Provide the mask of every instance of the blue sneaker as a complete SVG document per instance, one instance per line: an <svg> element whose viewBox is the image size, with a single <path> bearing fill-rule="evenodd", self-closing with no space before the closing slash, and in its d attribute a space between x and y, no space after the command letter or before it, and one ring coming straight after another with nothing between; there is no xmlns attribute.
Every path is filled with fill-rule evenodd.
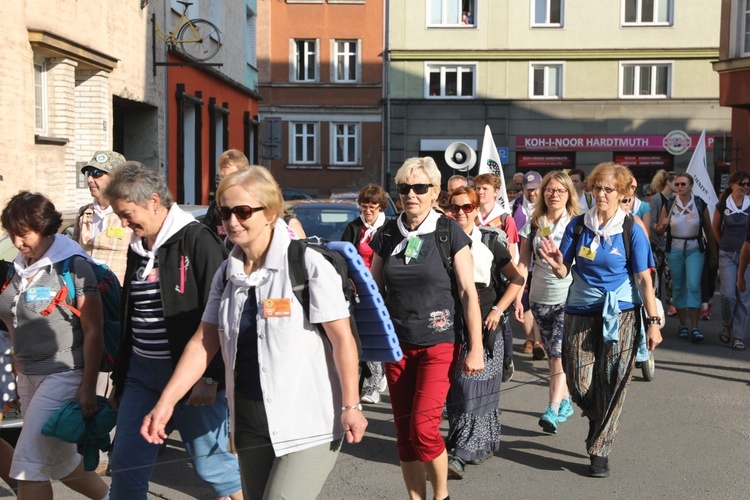
<svg viewBox="0 0 750 500"><path fill-rule="evenodd" d="M560 404L559 411L557 415L557 419L558 423L564 423L568 418L574 414L574 410L571 404L567 399L563 399Z"/></svg>
<svg viewBox="0 0 750 500"><path fill-rule="evenodd" d="M557 432L558 420L558 415L551 407L547 407L545 412L539 420L539 424L545 432L554 434Z"/></svg>

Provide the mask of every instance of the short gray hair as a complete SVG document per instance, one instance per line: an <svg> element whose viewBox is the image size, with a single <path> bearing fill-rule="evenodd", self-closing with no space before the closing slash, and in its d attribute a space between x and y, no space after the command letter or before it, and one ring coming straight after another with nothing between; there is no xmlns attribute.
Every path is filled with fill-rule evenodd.
<svg viewBox="0 0 750 500"><path fill-rule="evenodd" d="M110 172L111 180L104 192L104 196L111 202L115 200L122 200L144 206L153 194L157 194L163 206L169 209L174 202L172 195L162 174L155 169L135 161L126 161Z"/></svg>

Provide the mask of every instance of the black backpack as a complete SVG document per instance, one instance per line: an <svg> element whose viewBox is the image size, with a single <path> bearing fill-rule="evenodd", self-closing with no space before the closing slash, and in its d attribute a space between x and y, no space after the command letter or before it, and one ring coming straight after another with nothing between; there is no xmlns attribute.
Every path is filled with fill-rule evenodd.
<svg viewBox="0 0 750 500"><path fill-rule="evenodd" d="M340 278L343 293L349 307L349 317L351 330L357 346L358 357L362 357L362 348L355 319L354 304L359 301L355 285L348 276L348 267L346 259L337 251L328 248L324 240L291 240L288 250L288 257L289 275L295 297L302 305L306 317L309 321L310 302L309 281L304 257L306 249L310 248L318 252L334 267ZM324 328L319 324L313 324L321 335L327 338Z"/></svg>

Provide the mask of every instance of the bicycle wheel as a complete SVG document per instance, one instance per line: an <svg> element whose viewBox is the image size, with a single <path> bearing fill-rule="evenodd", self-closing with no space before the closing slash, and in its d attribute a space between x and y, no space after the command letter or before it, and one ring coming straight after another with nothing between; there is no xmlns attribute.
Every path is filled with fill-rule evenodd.
<svg viewBox="0 0 750 500"><path fill-rule="evenodd" d="M212 23L206 20L200 19L193 19L181 27L176 37L176 44L183 53L192 58L199 61L205 61L215 57L221 46L221 35L219 29Z"/></svg>

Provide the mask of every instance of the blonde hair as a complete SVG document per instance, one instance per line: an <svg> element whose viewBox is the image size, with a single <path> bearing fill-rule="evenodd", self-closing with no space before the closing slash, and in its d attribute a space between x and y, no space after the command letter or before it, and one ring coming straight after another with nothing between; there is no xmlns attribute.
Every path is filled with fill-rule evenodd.
<svg viewBox="0 0 750 500"><path fill-rule="evenodd" d="M396 174L395 179L397 184L406 183L418 170L422 170L427 176L433 186L432 189L435 193L439 193L441 182L441 174L434 160L430 157L413 157L407 159L399 169Z"/></svg>
<svg viewBox="0 0 750 500"><path fill-rule="evenodd" d="M542 220L547 212L546 198L544 195L544 191L549 183L554 180L561 184L568 192L568 199L564 208L570 217L580 214L579 202L574 185L569 175L561 171L553 171L546 174L542 180L539 190L540 194L539 198L535 206L531 216L532 223L537 227L542 227Z"/></svg>
<svg viewBox="0 0 750 500"><path fill-rule="evenodd" d="M239 170L230 174L221 181L217 189L216 194L217 206L221 206L220 200L224 191L233 186L241 186L264 207L266 213L274 215L274 223L282 215L284 208L284 203L281 191L278 184L269 171L264 167L252 165L245 170Z"/></svg>
<svg viewBox="0 0 750 500"><path fill-rule="evenodd" d="M230 163L239 170L247 170L250 166L248 158L246 157L244 153L236 149L230 149L223 152L220 156L217 162L217 169L220 169L227 164Z"/></svg>
<svg viewBox="0 0 750 500"><path fill-rule="evenodd" d="M628 168L618 163L612 162L603 162L596 166L588 178L588 187L591 191L595 185L600 184L603 179L608 178L612 178L614 186L620 196L625 196L630 194L631 190L631 179L633 176Z"/></svg>

